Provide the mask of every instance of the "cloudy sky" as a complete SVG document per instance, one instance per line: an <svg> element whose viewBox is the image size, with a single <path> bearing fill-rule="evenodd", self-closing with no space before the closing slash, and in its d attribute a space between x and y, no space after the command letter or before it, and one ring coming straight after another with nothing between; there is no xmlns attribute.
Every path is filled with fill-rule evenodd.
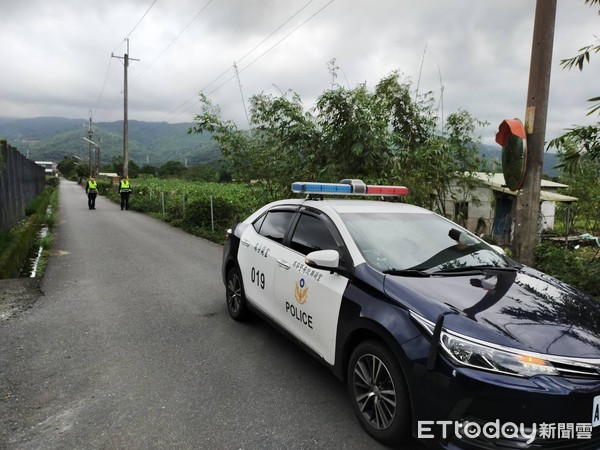
<svg viewBox="0 0 600 450"><path fill-rule="evenodd" d="M247 127L244 105L251 95L263 92L277 95L290 89L300 95L307 110L313 106L317 97L333 83L327 63L334 58L339 69L338 83L349 88L365 82L369 88L396 69L421 92L432 91L444 115L463 109L491 124L480 131L484 142L491 144L500 122L505 118L524 118L536 0L53 0L0 0L2 23L0 30L0 117L26 118L44 116L88 119L91 110L94 123L123 119L123 59L129 39L129 78L129 120L188 122L199 112L198 94L201 90L221 109L223 118ZM591 8L579 0L558 0L547 134L550 139L572 124L587 124L598 119L585 117L589 98L600 95L600 55L595 55L583 71L561 69L559 61L575 55L580 47L596 42L600 32L598 7Z"/></svg>

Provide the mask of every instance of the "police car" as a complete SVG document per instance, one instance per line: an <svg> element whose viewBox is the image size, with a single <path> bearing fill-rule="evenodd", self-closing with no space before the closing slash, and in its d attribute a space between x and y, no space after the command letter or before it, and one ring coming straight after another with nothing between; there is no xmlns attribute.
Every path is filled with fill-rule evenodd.
<svg viewBox="0 0 600 450"><path fill-rule="evenodd" d="M380 197L406 195L406 187L364 185L360 180L344 180L338 184L296 182L291 187L304 198L281 200L266 205L227 232L222 267L228 311L233 319L242 321L254 312L270 321L330 368L336 376L345 381L354 412L367 433L384 444L399 445L411 435L440 448L578 448L600 449L600 308L597 302L558 280L508 259L503 253L460 226L428 210L398 202L350 198L358 195Z"/></svg>

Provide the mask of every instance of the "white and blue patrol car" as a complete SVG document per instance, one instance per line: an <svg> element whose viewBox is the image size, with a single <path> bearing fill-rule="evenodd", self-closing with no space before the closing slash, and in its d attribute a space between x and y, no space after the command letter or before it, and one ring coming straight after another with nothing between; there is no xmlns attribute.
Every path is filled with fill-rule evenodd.
<svg viewBox="0 0 600 450"><path fill-rule="evenodd" d="M551 277L517 263L460 226L428 210L398 202L351 198L357 195L383 197L405 195L408 189L394 186L368 186L358 180L343 180L340 184L293 183L292 190L306 197L271 202L229 230L225 244L222 270L229 313L236 320L245 320L251 312L258 313L296 340L346 382L355 414L368 433L385 444L398 445L412 435L441 448L579 448L600 449L600 306L596 301ZM548 434L548 424L563 425L561 433Z"/></svg>

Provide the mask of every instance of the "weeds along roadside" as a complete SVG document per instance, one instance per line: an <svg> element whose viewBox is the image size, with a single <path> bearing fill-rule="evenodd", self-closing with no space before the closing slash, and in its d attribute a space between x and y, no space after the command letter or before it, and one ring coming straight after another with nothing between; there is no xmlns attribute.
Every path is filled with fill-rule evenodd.
<svg viewBox="0 0 600 450"><path fill-rule="evenodd" d="M48 254L52 239L51 229L56 222L56 214L58 202L58 179L49 177L44 191L25 207L25 218L15 226L8 230L0 233L0 279L18 278L25 263L32 249L42 247L42 252L39 261L38 276L41 277L47 262ZM40 236L41 228L47 228L48 232L44 238Z"/></svg>
<svg viewBox="0 0 600 450"><path fill-rule="evenodd" d="M57 221L57 215L59 194L59 190L55 188L50 198L49 204L46 209L44 217L40 225L42 231L45 230L44 233L39 232L32 248L40 250L39 257L36 263L35 272L35 277L42 277L44 275L53 241L53 229Z"/></svg>
<svg viewBox="0 0 600 450"><path fill-rule="evenodd" d="M171 179L158 179L150 177L131 179L132 191L130 199L130 209L139 211L164 221L184 230L189 233L209 240L216 243L222 244L227 230L237 221L246 217L259 207L272 200L265 198L264 191L260 185L254 186L232 183L199 182ZM100 180L99 185L99 193L117 203L120 202L117 186L107 181Z"/></svg>

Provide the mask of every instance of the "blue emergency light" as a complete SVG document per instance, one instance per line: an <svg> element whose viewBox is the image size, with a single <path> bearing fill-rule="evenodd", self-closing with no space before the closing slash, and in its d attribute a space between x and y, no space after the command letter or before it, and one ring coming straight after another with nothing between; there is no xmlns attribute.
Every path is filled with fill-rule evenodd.
<svg viewBox="0 0 600 450"><path fill-rule="evenodd" d="M292 185L292 192L296 193L313 194L342 195L380 196L399 196L408 194L408 188L401 186L389 186L367 185L360 180L352 179L346 179L338 183L295 182Z"/></svg>

